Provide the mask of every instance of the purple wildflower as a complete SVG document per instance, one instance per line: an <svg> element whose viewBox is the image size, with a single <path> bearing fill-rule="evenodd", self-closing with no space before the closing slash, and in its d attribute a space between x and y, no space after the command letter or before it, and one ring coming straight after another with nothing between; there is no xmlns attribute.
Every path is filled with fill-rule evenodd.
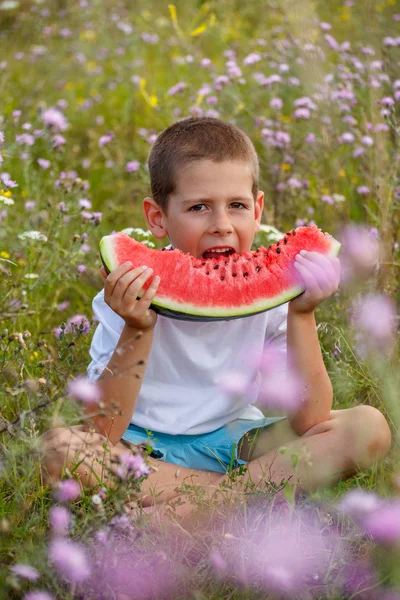
<svg viewBox="0 0 400 600"><path fill-rule="evenodd" d="M24 595L24 596L23 600L54 600L54 597L46 592L42 590L33 590L35 591L31 591Z"/></svg>
<svg viewBox="0 0 400 600"><path fill-rule="evenodd" d="M66 333L79 332L77 333L85 334L89 332L91 328L90 329L90 324L86 316L78 314L68 319L66 326Z"/></svg>
<svg viewBox="0 0 400 600"><path fill-rule="evenodd" d="M140 479L141 477L149 475L152 472L150 467L146 463L143 457L139 454L134 454L126 453L120 456L120 463L117 468L117 472L118 476L122 479L126 479L132 476L136 479Z"/></svg>
<svg viewBox="0 0 400 600"><path fill-rule="evenodd" d="M101 397L101 391L98 385L90 380L84 376L79 376L68 383L67 388L68 393L78 400L82 401L83 403L90 404L94 403L96 404L100 401Z"/></svg>
<svg viewBox="0 0 400 600"><path fill-rule="evenodd" d="M42 158L38 158L40 159L37 159L37 162L41 168L45 170L46 169L50 167L51 163L50 161Z"/></svg>
<svg viewBox="0 0 400 600"><path fill-rule="evenodd" d="M106 135L101 136L98 142L98 147L101 148L105 146L107 144L111 142L114 138L114 133L111 131L110 131L105 134Z"/></svg>
<svg viewBox="0 0 400 600"><path fill-rule="evenodd" d="M183 90L187 87L187 84L183 82L178 82L178 83L171 87L167 92L168 95L172 96L178 93Z"/></svg>
<svg viewBox="0 0 400 600"><path fill-rule="evenodd" d="M294 112L294 118L299 119L304 119L306 120L310 118L311 113L309 109L304 107L298 107Z"/></svg>
<svg viewBox="0 0 400 600"><path fill-rule="evenodd" d="M86 209L90 209L92 208L92 204L88 199L84 198L79 200L79 206L82 208Z"/></svg>
<svg viewBox="0 0 400 600"><path fill-rule="evenodd" d="M60 482L59 483L55 491L54 495L57 501L62 502L69 502L75 500L80 497L81 493L81 488L79 484L76 479L68 479Z"/></svg>
<svg viewBox="0 0 400 600"><path fill-rule="evenodd" d="M81 264L77 266L77 271L80 273L82 273L86 271L87 267L85 265Z"/></svg>
<svg viewBox="0 0 400 600"><path fill-rule="evenodd" d="M368 186L364 185L357 187L357 192L361 195L368 195L370 192L370 190Z"/></svg>
<svg viewBox="0 0 400 600"><path fill-rule="evenodd" d="M70 582L75 583L80 583L86 580L90 575L90 566L85 552L83 547L73 542L68 541L65 539L59 538L50 542L49 547L49 558L58 572Z"/></svg>
<svg viewBox="0 0 400 600"><path fill-rule="evenodd" d="M28 134L22 134L16 136L16 142L19 144L23 144L28 146L32 146L35 142L35 138L32 135Z"/></svg>
<svg viewBox="0 0 400 600"><path fill-rule="evenodd" d="M364 525L375 540L383 544L391 546L400 542L400 501L396 499L397 500L390 500L383 503L374 510L368 513L364 520Z"/></svg>
<svg viewBox="0 0 400 600"><path fill-rule="evenodd" d="M56 131L64 131L67 129L68 125L67 121L64 115L58 110L54 108L50 108L43 111L41 116L44 124L50 128L52 128Z"/></svg>
<svg viewBox="0 0 400 600"><path fill-rule="evenodd" d="M33 582L37 581L40 576L37 570L32 566L27 564L17 563L10 568L13 574L19 577Z"/></svg>
<svg viewBox="0 0 400 600"><path fill-rule="evenodd" d="M341 143L350 143L354 142L355 136L350 132L345 132L340 138Z"/></svg>
<svg viewBox="0 0 400 600"><path fill-rule="evenodd" d="M49 512L49 520L53 535L54 534L63 536L67 535L71 525L71 513L66 507L62 506L52 506Z"/></svg>
<svg viewBox="0 0 400 600"><path fill-rule="evenodd" d="M274 110L280 111L283 107L283 102L281 98L277 97L270 99L270 107Z"/></svg>
<svg viewBox="0 0 400 600"><path fill-rule="evenodd" d="M128 173L132 173L138 171L140 167L140 162L136 161L131 161L126 164L126 170Z"/></svg>
<svg viewBox="0 0 400 600"><path fill-rule="evenodd" d="M358 332L359 351L361 355L365 355L365 352L369 350L373 352L382 354L390 350L393 343L397 326L396 308L392 299L383 294L376 294L370 293L354 301L352 309L352 326Z"/></svg>
<svg viewBox="0 0 400 600"><path fill-rule="evenodd" d="M308 144L313 145L315 143L316 139L316 138L315 134L311 133L308 133L305 139Z"/></svg>

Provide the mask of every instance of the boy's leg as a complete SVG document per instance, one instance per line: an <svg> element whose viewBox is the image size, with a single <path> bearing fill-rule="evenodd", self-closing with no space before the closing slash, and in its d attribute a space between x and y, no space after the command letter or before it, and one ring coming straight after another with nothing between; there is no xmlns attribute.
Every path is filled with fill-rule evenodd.
<svg viewBox="0 0 400 600"><path fill-rule="evenodd" d="M277 483L288 480L299 485L300 489L311 490L324 485L331 485L353 474L359 469L364 469L373 465L376 460L382 458L388 453L391 443L391 433L385 418L376 408L363 405L351 409L331 411L329 419L313 427L300 437L292 431L287 420L275 424L265 428L243 444L241 457L250 460L244 482L251 480L256 486L267 480ZM298 455L297 469L293 469L292 455ZM281 447L287 448L284 453L280 452Z"/></svg>
<svg viewBox="0 0 400 600"><path fill-rule="evenodd" d="M83 487L90 489L101 483L112 484L116 481L110 473L114 472L120 456L130 452L130 444L119 442L112 446L103 435L86 431L83 425L74 427L52 429L46 432L40 437L39 442L41 469L41 476L43 484L52 484L59 481L65 468L68 468L81 483ZM212 494L224 477L221 473L190 469L147 457L153 471L143 482L141 487L140 502L145 507L171 500L180 494L179 489L182 483L201 486Z"/></svg>

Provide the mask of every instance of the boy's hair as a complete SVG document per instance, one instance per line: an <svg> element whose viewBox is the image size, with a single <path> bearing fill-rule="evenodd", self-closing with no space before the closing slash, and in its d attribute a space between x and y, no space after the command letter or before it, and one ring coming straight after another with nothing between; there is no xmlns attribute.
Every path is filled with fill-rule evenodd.
<svg viewBox="0 0 400 600"><path fill-rule="evenodd" d="M255 199L258 189L259 166L257 153L249 137L240 128L216 118L206 117L191 117L179 121L166 128L157 138L150 152L148 160L152 197L167 215L169 193L173 193L176 188L176 176L179 169L193 162L201 160L211 160L217 163L228 160L247 162L251 164L253 180L252 192Z"/></svg>

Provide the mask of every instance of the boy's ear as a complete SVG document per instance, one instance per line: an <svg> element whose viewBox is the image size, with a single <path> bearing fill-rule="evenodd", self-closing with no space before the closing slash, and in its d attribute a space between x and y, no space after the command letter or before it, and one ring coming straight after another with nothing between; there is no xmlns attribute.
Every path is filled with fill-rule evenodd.
<svg viewBox="0 0 400 600"><path fill-rule="evenodd" d="M255 212L256 228L256 232L258 232L260 228L260 225L263 213L264 203L264 192L260 191L258 191L257 196L255 202Z"/></svg>
<svg viewBox="0 0 400 600"><path fill-rule="evenodd" d="M153 236L159 239L164 238L167 234L166 224L165 220L165 216L160 206L150 197L146 197L143 201L142 205L144 214L149 228Z"/></svg>

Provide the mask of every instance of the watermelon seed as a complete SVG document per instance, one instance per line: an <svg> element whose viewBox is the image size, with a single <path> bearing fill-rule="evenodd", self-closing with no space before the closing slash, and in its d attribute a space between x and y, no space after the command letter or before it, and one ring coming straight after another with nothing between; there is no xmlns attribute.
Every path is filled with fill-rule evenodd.
<svg viewBox="0 0 400 600"><path fill-rule="evenodd" d="M214 266L214 270L215 270L219 269L219 265L218 264Z"/></svg>
<svg viewBox="0 0 400 600"><path fill-rule="evenodd" d="M221 276L220 279L222 281L226 278L223 276Z"/></svg>
<svg viewBox="0 0 400 600"><path fill-rule="evenodd" d="M232 273L232 277L236 277L237 275L237 273Z"/></svg>
<svg viewBox="0 0 400 600"><path fill-rule="evenodd" d="M286 237L285 237L283 241L284 241L284 244L287 244L288 241Z"/></svg>
<svg viewBox="0 0 400 600"><path fill-rule="evenodd" d="M280 242L279 240L277 243L277 246L279 246Z"/></svg>
<svg viewBox="0 0 400 600"><path fill-rule="evenodd" d="M211 273L207 272L206 271L206 275L209 275Z"/></svg>
<svg viewBox="0 0 400 600"><path fill-rule="evenodd" d="M236 263L238 259L236 258L232 259L233 262Z"/></svg>
<svg viewBox="0 0 400 600"><path fill-rule="evenodd" d="M244 275L242 276L247 277L249 275L248 272L246 272L242 274Z"/></svg>
<svg viewBox="0 0 400 600"><path fill-rule="evenodd" d="M258 272L261 270L261 266L258 266L254 269Z"/></svg>
<svg viewBox="0 0 400 600"><path fill-rule="evenodd" d="M202 266L205 266L206 264L206 262L202 262Z"/></svg>
<svg viewBox="0 0 400 600"><path fill-rule="evenodd" d="M280 254L281 253L281 249L279 248L276 249L277 254Z"/></svg>

